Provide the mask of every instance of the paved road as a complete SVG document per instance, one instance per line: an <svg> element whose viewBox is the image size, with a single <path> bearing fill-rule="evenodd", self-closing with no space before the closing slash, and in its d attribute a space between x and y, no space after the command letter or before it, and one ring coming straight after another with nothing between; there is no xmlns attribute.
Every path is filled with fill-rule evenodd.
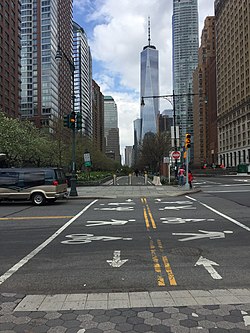
<svg viewBox="0 0 250 333"><path fill-rule="evenodd" d="M248 256L249 250L249 205L239 204L232 193L230 198L213 193L193 192L182 196L182 189L172 187L168 192L155 187L151 188L153 195L147 194L151 187L144 187L146 196L137 193L141 188L135 190L132 186L130 195L124 187L123 196L121 187L117 186L116 191L110 190L110 198L98 199L86 198L91 195L79 189L78 199L41 207L12 203L0 207L0 242L1 246L0 259L0 287L1 297L0 320L0 332L114 332L244 332L250 330L250 264ZM99 190L95 196L101 196ZM84 193L87 197L81 198Z"/></svg>

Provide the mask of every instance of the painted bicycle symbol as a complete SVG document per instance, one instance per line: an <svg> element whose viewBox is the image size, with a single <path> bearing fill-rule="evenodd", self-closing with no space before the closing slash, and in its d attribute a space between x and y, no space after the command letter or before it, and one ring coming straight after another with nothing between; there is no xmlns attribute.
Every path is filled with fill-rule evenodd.
<svg viewBox="0 0 250 333"><path fill-rule="evenodd" d="M92 234L70 234L72 235L67 235L66 238L70 238L66 240L61 242L63 244L67 244L71 245L82 244L90 243L93 241L106 241L125 240L132 240L132 238L115 237L105 236L96 236Z"/></svg>

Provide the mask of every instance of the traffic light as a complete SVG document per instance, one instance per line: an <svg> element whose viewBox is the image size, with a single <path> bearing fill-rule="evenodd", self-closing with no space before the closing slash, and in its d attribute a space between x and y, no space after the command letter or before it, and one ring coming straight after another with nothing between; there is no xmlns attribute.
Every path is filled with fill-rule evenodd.
<svg viewBox="0 0 250 333"><path fill-rule="evenodd" d="M64 127L70 128L69 127L69 113L68 115L64 115L63 119L63 123Z"/></svg>
<svg viewBox="0 0 250 333"><path fill-rule="evenodd" d="M185 143L185 148L187 149L191 147L191 134L186 133L188 134L186 134Z"/></svg>
<svg viewBox="0 0 250 333"><path fill-rule="evenodd" d="M75 112L71 112L69 116L69 128L74 129L75 129L76 121L76 117Z"/></svg>
<svg viewBox="0 0 250 333"><path fill-rule="evenodd" d="M82 125L83 125L82 121L82 117L81 113L77 113L76 118L76 127L78 130L82 129Z"/></svg>

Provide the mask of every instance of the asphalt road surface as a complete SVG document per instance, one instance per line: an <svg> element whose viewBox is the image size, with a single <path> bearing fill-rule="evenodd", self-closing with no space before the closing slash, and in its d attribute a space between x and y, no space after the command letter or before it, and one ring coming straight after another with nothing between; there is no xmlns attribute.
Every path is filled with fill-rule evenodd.
<svg viewBox="0 0 250 333"><path fill-rule="evenodd" d="M56 293L130 291L185 289L250 288L250 279L249 240L250 222L249 193L216 192L214 193L202 192L186 196L167 198L140 198L89 200L71 200L41 207L35 207L22 203L12 203L1 205L0 222L0 292L37 293Z"/></svg>

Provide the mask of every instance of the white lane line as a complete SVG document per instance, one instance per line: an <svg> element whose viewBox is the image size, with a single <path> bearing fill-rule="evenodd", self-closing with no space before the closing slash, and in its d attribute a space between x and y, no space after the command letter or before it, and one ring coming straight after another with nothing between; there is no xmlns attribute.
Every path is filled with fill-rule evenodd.
<svg viewBox="0 0 250 333"><path fill-rule="evenodd" d="M212 191L208 190L204 190L205 193L232 193L232 190L214 190ZM250 190L234 190L233 193L234 193L238 192L236 193L246 192L250 192Z"/></svg>
<svg viewBox="0 0 250 333"><path fill-rule="evenodd" d="M0 277L0 285L3 283L11 276L16 272L31 259L47 246L50 243L59 235L70 225L79 217L86 211L96 202L99 200L94 200L76 215L67 222L60 228L51 236L40 245L32 251L26 256L13 266L5 273L1 276Z"/></svg>
<svg viewBox="0 0 250 333"><path fill-rule="evenodd" d="M248 231L250 231L250 228L238 221L228 216L227 215L220 212L204 203L201 203L203 202L197 200L197 202L198 202L205 207L210 210L226 219L244 229Z"/></svg>

